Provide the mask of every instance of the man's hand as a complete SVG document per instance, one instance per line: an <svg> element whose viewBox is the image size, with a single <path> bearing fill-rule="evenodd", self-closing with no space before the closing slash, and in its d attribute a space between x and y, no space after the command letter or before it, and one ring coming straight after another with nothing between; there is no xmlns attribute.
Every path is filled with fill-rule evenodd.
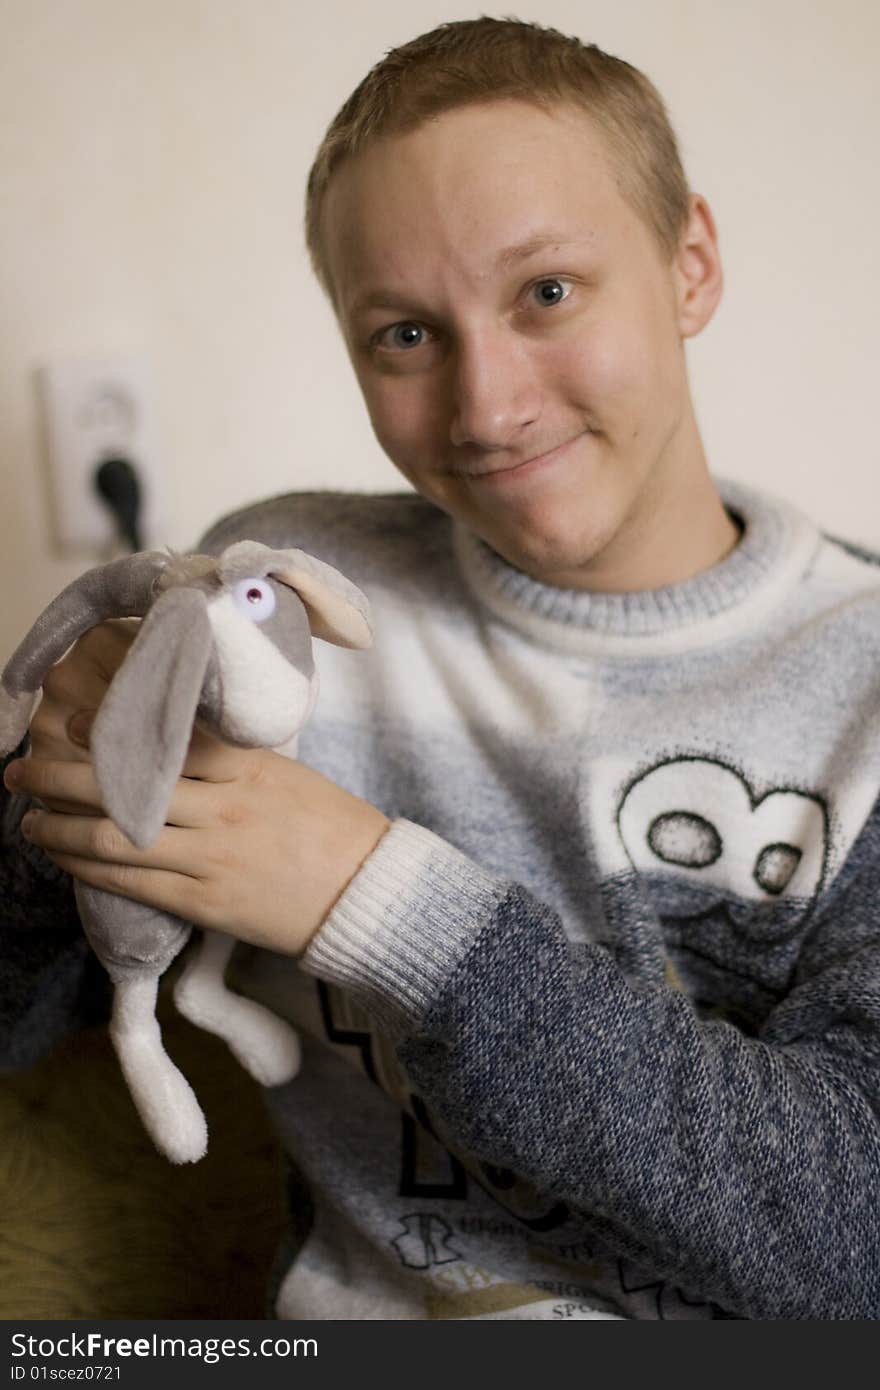
<svg viewBox="0 0 880 1390"><path fill-rule="evenodd" d="M137 850L105 815L87 747L71 739L71 722L97 709L116 668L124 657L137 629L114 623L101 625L81 639L47 679L43 701L31 725L32 756L9 765L4 778L9 790L36 796L51 810L31 812L22 827L28 839L44 848L53 861L81 881L165 909L197 925L225 931L255 945L290 954L299 954L391 823L379 810L302 764L267 750L244 750L227 745L197 727L161 833L149 850Z"/></svg>
<svg viewBox="0 0 880 1390"><path fill-rule="evenodd" d="M86 761L90 759L86 738L82 737L76 725L83 723L83 716L94 716L116 671L125 658L138 630L138 620L123 619L99 624L80 637L60 662L51 668L44 682L42 700L30 723L31 756L35 759ZM46 803L53 809L87 812L82 805L47 796Z"/></svg>

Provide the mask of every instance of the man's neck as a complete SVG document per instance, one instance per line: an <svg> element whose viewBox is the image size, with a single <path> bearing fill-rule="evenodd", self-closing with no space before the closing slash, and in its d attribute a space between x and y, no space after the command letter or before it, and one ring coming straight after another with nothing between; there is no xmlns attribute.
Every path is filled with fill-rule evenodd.
<svg viewBox="0 0 880 1390"><path fill-rule="evenodd" d="M610 547L585 583L575 586L603 592L630 592L652 590L683 582L717 565L734 549L740 538L741 530L725 508L707 472L703 478L678 492L665 494L633 521L619 547Z"/></svg>
<svg viewBox="0 0 880 1390"><path fill-rule="evenodd" d="M741 528L727 512L711 476L693 411L688 411L683 427L663 464L657 468L641 492L631 512L609 543L577 574L554 577L550 582L559 586L608 593L624 593L654 590L683 582L714 567L729 555L740 540Z"/></svg>

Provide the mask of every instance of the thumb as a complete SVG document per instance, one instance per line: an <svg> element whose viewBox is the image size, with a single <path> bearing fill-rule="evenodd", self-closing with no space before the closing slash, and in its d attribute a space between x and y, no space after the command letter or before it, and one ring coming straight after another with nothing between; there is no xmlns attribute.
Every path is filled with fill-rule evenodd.
<svg viewBox="0 0 880 1390"><path fill-rule="evenodd" d="M73 743L82 747L88 747L91 728L97 711L82 710L75 713L68 722L67 727L68 736Z"/></svg>

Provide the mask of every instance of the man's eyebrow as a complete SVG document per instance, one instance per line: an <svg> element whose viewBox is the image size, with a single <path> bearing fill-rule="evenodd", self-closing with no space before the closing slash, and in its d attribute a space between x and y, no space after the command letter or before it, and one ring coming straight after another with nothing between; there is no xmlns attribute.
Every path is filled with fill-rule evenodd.
<svg viewBox="0 0 880 1390"><path fill-rule="evenodd" d="M357 296L353 301L349 312L351 317L356 317L374 309L399 310L404 312L412 310L412 303L408 298L389 290L376 289Z"/></svg>
<svg viewBox="0 0 880 1390"><path fill-rule="evenodd" d="M521 261L550 248L560 249L587 244L587 238L575 240L560 232L548 231L535 234L523 241L504 248L497 254L495 264L498 269L507 269Z"/></svg>
<svg viewBox="0 0 880 1390"><path fill-rule="evenodd" d="M530 236L524 240L501 249L495 257L495 269L507 270L541 252L553 248L564 249L589 245L593 238L574 239L563 233L550 230ZM410 297L393 291L379 288L359 294L353 301L349 312L352 319L374 309L397 310L403 312L414 312L414 305Z"/></svg>

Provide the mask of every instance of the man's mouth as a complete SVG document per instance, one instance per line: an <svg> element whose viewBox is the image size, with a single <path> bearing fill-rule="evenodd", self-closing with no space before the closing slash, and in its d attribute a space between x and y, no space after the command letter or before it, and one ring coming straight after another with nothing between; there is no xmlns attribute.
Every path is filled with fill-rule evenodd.
<svg viewBox="0 0 880 1390"><path fill-rule="evenodd" d="M565 442L520 461L493 466L489 463L468 468L459 468L454 470L456 476L471 481L491 484L494 480L503 481L513 481L530 476L545 468L563 460L572 446L592 431L586 429Z"/></svg>

